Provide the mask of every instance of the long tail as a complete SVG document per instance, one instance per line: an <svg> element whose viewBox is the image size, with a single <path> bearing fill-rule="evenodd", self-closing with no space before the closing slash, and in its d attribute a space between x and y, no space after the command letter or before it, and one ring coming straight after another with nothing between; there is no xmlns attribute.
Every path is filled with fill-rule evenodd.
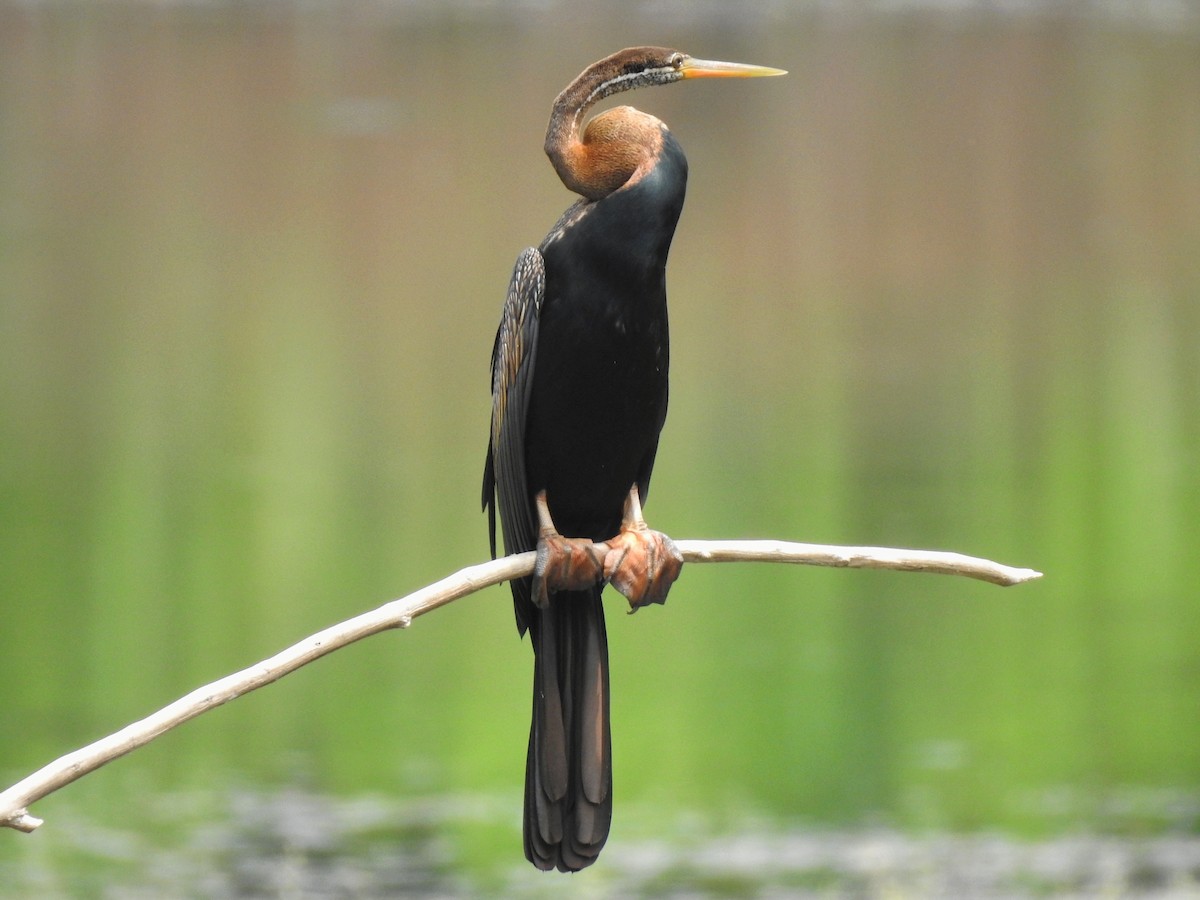
<svg viewBox="0 0 1200 900"><path fill-rule="evenodd" d="M542 870L578 871L594 862L607 839L612 813L608 651L600 589L552 595L549 609L538 611L536 625L530 629L535 652L533 710L527 761L524 820L524 843L527 859Z"/></svg>

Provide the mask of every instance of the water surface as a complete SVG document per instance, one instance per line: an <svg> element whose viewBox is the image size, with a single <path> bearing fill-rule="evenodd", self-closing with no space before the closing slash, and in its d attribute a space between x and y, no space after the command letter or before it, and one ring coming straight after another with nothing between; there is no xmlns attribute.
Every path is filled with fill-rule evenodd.
<svg viewBox="0 0 1200 900"><path fill-rule="evenodd" d="M1200 557L1195 553L1200 517L1200 255L1200 34L1191 20L823 8L677 21L638 5L577 12L482 7L30 6L0 8L0 654L0 770L5 782L309 633L486 557L479 482L489 410L487 359L512 261L571 201L540 153L549 100L585 63L625 44L652 42L791 70L785 79L686 85L628 98L668 122L689 154L692 186L670 261L674 392L647 515L676 537L755 537L952 549L1044 570L1044 581L1012 590L932 576L754 566L690 567L664 607L627 618L611 603L617 817L608 859L646 834L685 842L689 816L721 828L761 817L787 832L881 825L902 834L1195 836L1200 792ZM43 833L0 836L0 861L23 868L71 851L71 810L90 822L130 793L300 789L347 798L512 797L513 809L476 833L435 837L482 872L519 862L518 804L529 710L530 651L517 638L504 590L494 589L344 652L191 724L38 805Z"/></svg>

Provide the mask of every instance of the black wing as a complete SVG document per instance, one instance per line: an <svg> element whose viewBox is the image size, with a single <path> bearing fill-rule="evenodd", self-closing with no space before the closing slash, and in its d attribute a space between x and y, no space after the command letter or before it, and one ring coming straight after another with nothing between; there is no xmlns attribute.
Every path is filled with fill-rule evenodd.
<svg viewBox="0 0 1200 900"><path fill-rule="evenodd" d="M498 505L506 552L512 554L536 548L537 534L533 501L527 485L524 444L528 406L536 355L539 318L545 291L545 265L541 254L536 248L526 248L516 260L492 354L492 409L491 432L483 480L483 506L488 510L491 553L496 556L495 516ZM526 631L531 613L530 579L512 581L520 632Z"/></svg>

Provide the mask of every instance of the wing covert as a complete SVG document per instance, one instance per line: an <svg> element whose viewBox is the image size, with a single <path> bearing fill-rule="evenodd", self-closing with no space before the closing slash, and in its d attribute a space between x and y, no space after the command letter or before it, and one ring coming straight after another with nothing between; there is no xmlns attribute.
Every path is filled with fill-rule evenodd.
<svg viewBox="0 0 1200 900"><path fill-rule="evenodd" d="M506 552L513 553L535 549L537 534L525 470L525 435L528 404L536 355L539 316L545 292L545 269L543 257L536 248L526 248L515 263L492 353L492 415L490 440L484 476L484 506L488 508L492 554L496 552L495 511L498 506ZM528 599L528 579L512 583L516 600Z"/></svg>

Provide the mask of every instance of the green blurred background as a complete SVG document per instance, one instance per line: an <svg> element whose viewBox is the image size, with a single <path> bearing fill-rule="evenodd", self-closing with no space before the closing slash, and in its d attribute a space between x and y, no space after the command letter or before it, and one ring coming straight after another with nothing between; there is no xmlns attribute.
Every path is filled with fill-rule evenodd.
<svg viewBox="0 0 1200 900"><path fill-rule="evenodd" d="M1200 824L1200 93L1200 22L1186 5L1027 4L1011 15L936 4L673 5L669 4L32 4L0 5L0 773L4 783L308 634L487 556L478 489L489 414L488 354L512 262L572 201L540 151L550 100L587 63L627 44L662 43L702 56L786 67L783 80L689 84L620 98L665 119L690 155L691 188L668 268L673 332L672 403L647 516L680 539L753 537L952 549L1044 570L1044 581L1012 589L931 576L744 565L688 567L667 605L627 618L615 593L610 608L616 801L613 865L646 834L661 840L760 820L813 830L884 826L909 833L1196 835ZM349 649L182 728L35 806L49 824L34 837L0 833L0 862L12 886L36 867L62 892L87 891L89 865L137 873L146 858L82 846L118 808L154 797L315 795L484 805L431 830L443 855L482 883L520 862L519 817L532 655L517 637L506 589L496 588ZM157 826L120 822L122 847L165 838Z"/></svg>

